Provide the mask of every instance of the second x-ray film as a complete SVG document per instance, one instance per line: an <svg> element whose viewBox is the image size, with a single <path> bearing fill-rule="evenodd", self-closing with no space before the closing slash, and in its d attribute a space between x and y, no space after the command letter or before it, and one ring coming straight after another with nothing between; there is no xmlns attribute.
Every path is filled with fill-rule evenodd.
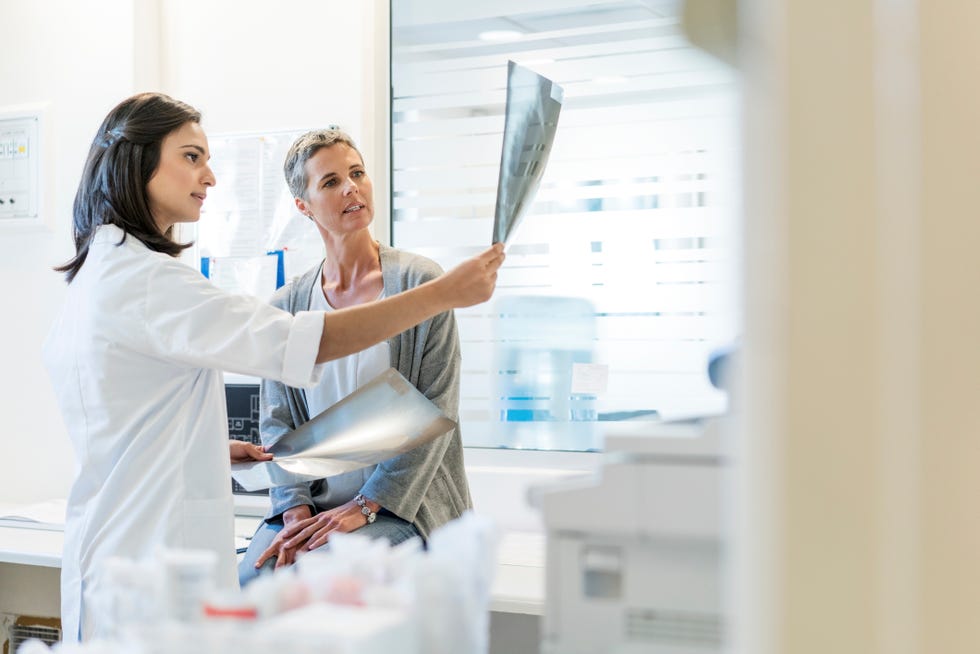
<svg viewBox="0 0 980 654"><path fill-rule="evenodd" d="M492 243L506 242L532 202L550 155L563 99L563 89L552 81L510 60L508 64L508 78L504 133L496 201Z"/></svg>
<svg viewBox="0 0 980 654"><path fill-rule="evenodd" d="M286 434L267 449L275 456L272 461L232 464L232 476L241 486L249 491L323 478L378 463L426 443L454 428L455 423L392 367L382 374L296 429Z"/></svg>

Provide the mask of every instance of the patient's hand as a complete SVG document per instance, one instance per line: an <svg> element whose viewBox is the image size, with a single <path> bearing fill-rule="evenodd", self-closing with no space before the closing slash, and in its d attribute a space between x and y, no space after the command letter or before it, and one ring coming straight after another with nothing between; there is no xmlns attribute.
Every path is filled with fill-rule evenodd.
<svg viewBox="0 0 980 654"><path fill-rule="evenodd" d="M367 519L360 507L353 499L344 504L329 510L320 513L291 527L288 531L291 536L284 543L287 547L296 548L299 555L320 547L328 542L331 534L338 532L345 533L354 531L366 525ZM380 505L369 500L375 511L382 509Z"/></svg>
<svg viewBox="0 0 980 654"><path fill-rule="evenodd" d="M273 454L265 452L263 446L237 440L229 440L230 459L232 463L242 463L252 461L267 461L273 459Z"/></svg>
<svg viewBox="0 0 980 654"><path fill-rule="evenodd" d="M283 513L284 527L275 537L270 545L260 556L256 561L255 567L259 568L270 558L274 556L277 558L275 566L276 569L290 565L295 562L298 550L306 543L306 539L294 539L295 535L314 522L315 518L311 517L312 513L310 505L300 505L291 508Z"/></svg>

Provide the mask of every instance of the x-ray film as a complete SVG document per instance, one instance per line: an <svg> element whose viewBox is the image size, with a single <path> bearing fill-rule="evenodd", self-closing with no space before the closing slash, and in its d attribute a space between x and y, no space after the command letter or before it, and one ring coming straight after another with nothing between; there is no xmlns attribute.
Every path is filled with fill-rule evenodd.
<svg viewBox="0 0 980 654"><path fill-rule="evenodd" d="M232 464L232 476L241 486L249 491L323 478L376 464L431 441L454 428L456 424L392 367L382 374L296 429L284 435L267 449L274 455L273 461Z"/></svg>
<svg viewBox="0 0 980 654"><path fill-rule="evenodd" d="M504 133L496 201L492 243L506 242L532 202L549 158L563 100L563 89L552 81L510 60L508 64L508 78Z"/></svg>

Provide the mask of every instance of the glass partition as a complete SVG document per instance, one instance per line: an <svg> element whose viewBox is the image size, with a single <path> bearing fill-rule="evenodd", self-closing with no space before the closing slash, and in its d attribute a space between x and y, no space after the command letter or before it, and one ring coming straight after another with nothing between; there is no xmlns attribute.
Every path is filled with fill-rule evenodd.
<svg viewBox="0 0 980 654"><path fill-rule="evenodd" d="M427 255L447 268L491 243L505 107L508 60L513 60L564 87L564 100L553 149L536 197L509 247L493 302L457 312L463 349L461 420L467 446L571 450L601 450L602 423L718 414L726 409L727 397L708 382L707 367L711 351L736 339L737 149L737 83L732 69L692 46L681 33L679 1L453 3L446 0L400 0L391 3L392 155L392 241L395 246Z"/></svg>

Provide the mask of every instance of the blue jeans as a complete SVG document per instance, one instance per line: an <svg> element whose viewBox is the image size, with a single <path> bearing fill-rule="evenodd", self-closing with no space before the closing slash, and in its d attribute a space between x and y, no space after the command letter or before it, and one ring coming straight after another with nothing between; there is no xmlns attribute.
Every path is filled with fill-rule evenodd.
<svg viewBox="0 0 980 654"><path fill-rule="evenodd" d="M255 568L255 562L270 545L283 526L281 521L270 522L263 521L255 533L239 565L239 581L243 587L261 574L272 571L277 560L276 556L270 557L259 569ZM420 535L415 526L382 508L377 514L375 522L366 525L352 532L375 539L384 538L394 545ZM328 543L317 550L323 550L329 547Z"/></svg>

